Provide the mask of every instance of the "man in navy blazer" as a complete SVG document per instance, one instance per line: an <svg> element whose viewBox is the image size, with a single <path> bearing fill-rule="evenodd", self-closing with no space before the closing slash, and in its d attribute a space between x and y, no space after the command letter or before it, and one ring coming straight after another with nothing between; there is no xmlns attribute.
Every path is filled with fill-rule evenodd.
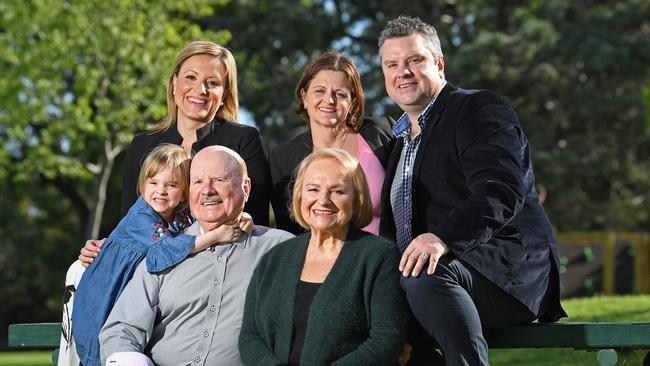
<svg viewBox="0 0 650 366"><path fill-rule="evenodd" d="M558 252L549 221L538 199L528 142L515 112L505 99L491 91L459 89L445 81L443 56L436 30L419 19L402 16L389 22L379 37L379 52L387 93L404 112L393 128L397 141L389 161L382 193L383 210L380 233L396 241L403 254L400 264L401 281L420 332L409 337L414 346L411 364L488 365L487 346L482 329L539 321L554 321L566 315L559 302ZM441 350L444 360L436 353L420 358L435 346Z"/></svg>

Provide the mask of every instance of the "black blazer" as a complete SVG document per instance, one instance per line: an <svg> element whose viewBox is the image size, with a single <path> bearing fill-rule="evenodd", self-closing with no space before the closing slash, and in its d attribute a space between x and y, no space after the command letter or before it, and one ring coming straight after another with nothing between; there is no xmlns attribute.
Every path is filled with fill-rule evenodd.
<svg viewBox="0 0 650 366"><path fill-rule="evenodd" d="M447 83L434 102L433 109L422 132L422 139L414 162L413 173L412 237L429 232L441 238L457 258L470 265L507 292L522 302L535 314L545 320L555 320L565 315L559 303L559 267L558 252L550 223L538 199L528 143L515 112L506 100L492 92L483 90L464 90ZM390 158L382 192L382 219L380 223L380 234L395 240L395 227L390 198L390 190L403 146L403 140L398 138Z"/></svg>
<svg viewBox="0 0 650 366"><path fill-rule="evenodd" d="M288 204L291 198L293 173L303 159L313 151L311 132L307 131L279 145L272 150L269 158L272 183L272 191L271 202L274 211L277 228L297 234L306 231L290 218ZM366 117L362 122L359 131L385 169L394 141L392 130L394 122L391 117Z"/></svg>
<svg viewBox="0 0 650 366"><path fill-rule="evenodd" d="M243 210L251 215L255 224L269 226L269 206L270 176L266 156L263 149L259 132L256 128L231 122L217 118L197 131L197 140L192 146L192 155L205 147L215 145L225 146L239 153L246 163L249 177L251 178L252 184L250 196ZM122 191L122 217L137 199L137 189L138 179L143 160L152 149L163 143L182 144L182 139L175 124L163 131L140 133L134 137L125 157L123 168Z"/></svg>

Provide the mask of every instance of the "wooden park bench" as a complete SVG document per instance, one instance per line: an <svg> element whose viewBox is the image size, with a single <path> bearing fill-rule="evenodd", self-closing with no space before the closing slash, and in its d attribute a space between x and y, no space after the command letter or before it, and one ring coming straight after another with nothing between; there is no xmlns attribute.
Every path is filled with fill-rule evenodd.
<svg viewBox="0 0 650 366"><path fill-rule="evenodd" d="M597 364L601 366L628 365L637 365L650 366L650 323L568 323L538 323L486 331L486 337L489 347L493 349L500 349L569 348L597 352L596 358ZM9 326L9 347L16 348L45 349L55 349L52 356L55 365L57 357L61 328L61 323L36 323L32 324L13 324ZM635 351L643 352L640 357Z"/></svg>
<svg viewBox="0 0 650 366"><path fill-rule="evenodd" d="M58 358L58 348L60 344L60 339L62 327L61 323L25 323L23 324L10 324L8 331L8 345L10 348L27 349L37 349L54 350L52 354L52 362L56 366Z"/></svg>
<svg viewBox="0 0 650 366"><path fill-rule="evenodd" d="M637 365L650 366L650 327L650 323L635 323L631 322L613 323L583 323L561 322L559 323L536 323L499 329L488 330L485 335L489 348L493 349L568 348L597 352L596 359L599 366L629 365ZM646 355L640 357L635 353L640 350Z"/></svg>

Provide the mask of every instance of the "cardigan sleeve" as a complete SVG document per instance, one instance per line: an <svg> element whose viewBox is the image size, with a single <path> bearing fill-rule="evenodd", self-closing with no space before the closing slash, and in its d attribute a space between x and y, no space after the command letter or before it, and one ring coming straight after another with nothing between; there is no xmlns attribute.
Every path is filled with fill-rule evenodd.
<svg viewBox="0 0 650 366"><path fill-rule="evenodd" d="M264 260L258 265L253 274L247 290L242 323L239 339L239 349L243 365L271 366L287 365L276 356L274 352L266 343L262 337L256 323L256 310L258 306L258 292L261 280L261 276L264 266Z"/></svg>
<svg viewBox="0 0 650 366"><path fill-rule="evenodd" d="M353 351L349 353L332 363L337 366L351 365L396 365L397 361L406 338L407 328L407 316L408 312L404 295L400 287L398 266L399 260L399 254L395 245L390 245L384 250L382 262L373 280L372 290L370 300L370 325L369 337Z"/></svg>

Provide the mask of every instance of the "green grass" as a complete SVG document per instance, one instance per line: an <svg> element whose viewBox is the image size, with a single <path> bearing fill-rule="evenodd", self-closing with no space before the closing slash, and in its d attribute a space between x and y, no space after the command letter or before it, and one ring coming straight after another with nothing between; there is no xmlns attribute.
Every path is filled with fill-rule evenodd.
<svg viewBox="0 0 650 366"><path fill-rule="evenodd" d="M580 322L650 322L650 294L641 296L604 296L566 300L561 303L570 316L561 321ZM523 350L491 350L489 354L490 364L494 366L516 365L537 366L551 365L556 366L578 366L587 365L591 366L596 364L596 353L569 349L525 349Z"/></svg>
<svg viewBox="0 0 650 366"><path fill-rule="evenodd" d="M564 300L563 305L570 317L562 321L581 322L650 322L650 294L641 296L624 296L598 297ZM596 365L595 353L583 351L575 351L571 349L532 349L528 350L491 350L489 355L491 366L519 365L534 366L569 366ZM0 366L38 366L51 365L51 351L31 352L10 352L0 353Z"/></svg>
<svg viewBox="0 0 650 366"><path fill-rule="evenodd" d="M48 366L52 365L51 357L52 351L27 351L25 352L4 352L0 353L0 366Z"/></svg>

